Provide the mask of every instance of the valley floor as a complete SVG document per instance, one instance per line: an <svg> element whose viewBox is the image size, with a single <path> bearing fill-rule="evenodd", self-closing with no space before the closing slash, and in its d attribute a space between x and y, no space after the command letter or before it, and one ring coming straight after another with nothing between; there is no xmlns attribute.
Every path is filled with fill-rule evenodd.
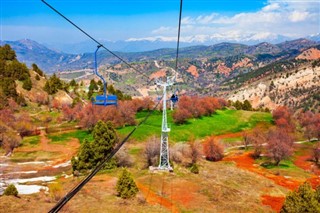
<svg viewBox="0 0 320 213"><path fill-rule="evenodd" d="M174 164L174 173L154 173L144 168L143 164L139 159L136 165L129 169L133 175L140 191L135 199L124 200L116 196L115 186L121 169L114 169L102 172L97 175L63 208L62 212L270 212L279 211L286 195L290 190L294 190L302 183L307 180L315 186L320 184L319 171L308 159L311 143L297 144L298 153L294 156L293 165L286 161L276 168L265 168L260 166L260 162L256 161L250 157L250 151L236 149L231 152L220 162L210 162L203 160L199 160L200 174L192 174L186 167ZM37 193L29 195L20 195L19 197L5 196L0 196L0 212L48 212L55 202L76 185L83 177L78 178L70 176L71 170L69 160L79 147L78 139L73 138L63 144L53 144L44 134L40 134L40 144L16 149L10 162L1 157L2 171L2 179L6 173L7 179L11 177L23 179L38 176L47 177L52 176L56 178L50 182L27 182L26 185L36 184L49 187ZM237 137L239 133L222 135L220 138ZM45 162L48 164L26 164L25 160L36 162ZM37 171L36 174L27 173L27 171ZM133 148L136 144L129 144Z"/></svg>

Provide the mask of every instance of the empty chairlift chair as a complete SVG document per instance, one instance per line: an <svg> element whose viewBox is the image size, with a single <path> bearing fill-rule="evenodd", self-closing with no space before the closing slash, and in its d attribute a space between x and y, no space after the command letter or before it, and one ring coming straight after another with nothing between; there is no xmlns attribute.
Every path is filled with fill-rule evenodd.
<svg viewBox="0 0 320 213"><path fill-rule="evenodd" d="M116 95L107 95L106 86L106 82L102 75L99 74L97 68L97 52L102 45L98 45L96 50L95 53L95 65L94 74L96 75L102 80L104 88L104 92L103 95L98 95L94 97L96 98L92 98L92 102L94 105L111 106L117 106L118 102L118 99Z"/></svg>

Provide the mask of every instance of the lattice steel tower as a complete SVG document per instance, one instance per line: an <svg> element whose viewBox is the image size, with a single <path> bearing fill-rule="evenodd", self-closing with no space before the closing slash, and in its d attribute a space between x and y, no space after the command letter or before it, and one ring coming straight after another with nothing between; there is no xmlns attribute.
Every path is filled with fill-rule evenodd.
<svg viewBox="0 0 320 213"><path fill-rule="evenodd" d="M156 80L156 84L163 87L163 105L162 124L161 142L160 151L160 160L158 168L160 170L166 170L171 171L173 170L169 162L169 155L168 136L169 131L170 133L170 128L168 128L167 119L167 114L166 110L167 106L166 102L167 96L166 90L168 86L173 86L175 77L167 77L167 81L165 82L161 82L163 81Z"/></svg>

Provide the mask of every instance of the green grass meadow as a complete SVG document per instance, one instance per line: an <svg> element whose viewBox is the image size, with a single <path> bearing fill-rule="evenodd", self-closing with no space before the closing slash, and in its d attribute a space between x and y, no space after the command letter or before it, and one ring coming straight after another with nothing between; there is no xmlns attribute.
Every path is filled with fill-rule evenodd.
<svg viewBox="0 0 320 213"><path fill-rule="evenodd" d="M48 135L48 138L51 139L51 143L61 144L65 144L66 142L72 138L76 138L79 139L80 143L82 143L84 139L88 139L89 141L93 140L93 138L92 134L85 130L76 130L78 131L67 132L69 133L56 134L58 133Z"/></svg>
<svg viewBox="0 0 320 213"><path fill-rule="evenodd" d="M175 142L186 141L192 136L199 139L207 136L214 135L219 135L229 133L233 133L253 128L257 123L262 122L266 123L270 125L272 121L272 116L270 113L260 112L243 111L231 110L217 110L215 114L208 116L202 117L198 119L189 119L187 123L182 125L178 125L174 124L171 116L172 112L170 110L168 113L168 125L171 130L169 134L169 140ZM140 126L131 137L138 141L143 141L149 137L155 135L160 137L161 131L161 127L162 115L160 111L155 111L148 119L145 123ZM123 128L118 129L119 134L124 136L130 132L133 128L132 126L128 126ZM136 116L138 122L142 120L146 116L148 112L139 112Z"/></svg>

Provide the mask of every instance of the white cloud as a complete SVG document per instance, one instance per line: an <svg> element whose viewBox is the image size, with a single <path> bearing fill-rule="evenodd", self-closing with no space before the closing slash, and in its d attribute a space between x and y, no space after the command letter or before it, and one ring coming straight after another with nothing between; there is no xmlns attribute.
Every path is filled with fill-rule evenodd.
<svg viewBox="0 0 320 213"><path fill-rule="evenodd" d="M289 16L289 20L293 22L299 22L303 21L307 19L309 15L309 13L307 12L293 11Z"/></svg>
<svg viewBox="0 0 320 213"><path fill-rule="evenodd" d="M198 41L196 42L217 41L245 41L250 40L259 41L271 39L275 40L282 37L290 39L304 37L312 34L316 34L320 33L320 7L319 0L269 0L266 5L259 10L254 12L245 12L234 14L222 14L214 13L197 16L187 16L182 18L181 37L181 41L187 42ZM174 24L171 26L163 26L152 31L149 39L154 38L176 41L177 28Z"/></svg>
<svg viewBox="0 0 320 213"><path fill-rule="evenodd" d="M273 11L279 9L280 7L279 3L272 3L262 8L262 11L266 12L271 11Z"/></svg>
<svg viewBox="0 0 320 213"><path fill-rule="evenodd" d="M152 31L152 34L162 34L169 33L175 28L171 27L167 27L161 26L161 27Z"/></svg>

